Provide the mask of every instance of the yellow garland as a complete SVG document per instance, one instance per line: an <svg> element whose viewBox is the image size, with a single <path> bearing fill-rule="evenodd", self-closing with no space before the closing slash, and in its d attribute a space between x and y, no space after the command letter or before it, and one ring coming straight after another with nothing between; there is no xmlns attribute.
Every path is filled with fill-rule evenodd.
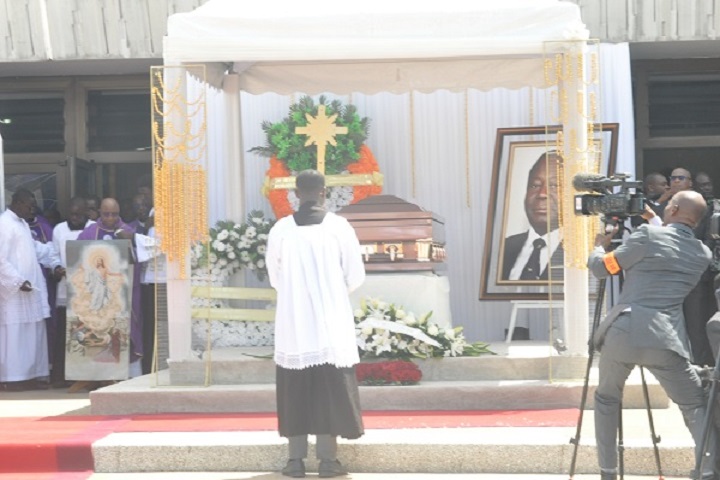
<svg viewBox="0 0 720 480"><path fill-rule="evenodd" d="M153 167L155 206L155 226L161 251L167 255L169 261L179 264L179 278L187 278L188 255L193 244L206 241L208 237L207 188L207 173L202 163L207 161L206 120L206 97L204 88L199 89L196 97L189 100L185 83L190 73L204 84L205 72L204 66L187 66L183 67L151 67ZM178 80L171 86L164 80L167 75Z"/></svg>

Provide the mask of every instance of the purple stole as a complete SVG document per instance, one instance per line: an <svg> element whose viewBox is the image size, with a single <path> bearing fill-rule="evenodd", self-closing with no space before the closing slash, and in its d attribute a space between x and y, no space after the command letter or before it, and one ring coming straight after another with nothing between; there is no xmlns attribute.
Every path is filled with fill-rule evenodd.
<svg viewBox="0 0 720 480"><path fill-rule="evenodd" d="M139 220L138 221L137 219L127 224L134 232L144 235L147 235L147 227L141 224Z"/></svg>
<svg viewBox="0 0 720 480"><path fill-rule="evenodd" d="M46 282L50 312L50 316L46 321L49 360L53 360L55 339L58 334L57 329L56 301L57 289L57 283L50 269L46 268L41 265ZM53 227L46 219L38 214L33 221L27 222L34 240L44 244L52 242Z"/></svg>
<svg viewBox="0 0 720 480"><path fill-rule="evenodd" d="M142 326L141 291L141 269L139 265L135 264L133 270L133 284L131 306L130 339L131 339L131 355L130 362L134 361L143 356ZM98 220L98 222L85 228L78 237L78 240L114 240L118 239L115 234L115 230L122 229L134 233L135 231L131 226L119 220L114 229L105 229Z"/></svg>

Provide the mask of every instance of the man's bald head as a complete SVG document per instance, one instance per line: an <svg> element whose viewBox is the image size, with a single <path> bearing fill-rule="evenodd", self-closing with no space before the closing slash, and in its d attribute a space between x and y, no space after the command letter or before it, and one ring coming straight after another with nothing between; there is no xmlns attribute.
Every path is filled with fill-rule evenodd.
<svg viewBox="0 0 720 480"><path fill-rule="evenodd" d="M118 202L113 198L104 198L100 205L100 220L103 227L107 229L115 229L119 225L120 215L120 208Z"/></svg>
<svg viewBox="0 0 720 480"><path fill-rule="evenodd" d="M529 173L524 205L528 220L533 229L541 236L548 232L548 223L551 231L558 227L558 166L562 160L558 153L554 151L542 153L534 164Z"/></svg>
<svg viewBox="0 0 720 480"><path fill-rule="evenodd" d="M700 193L690 190L685 190L677 193L673 196L666 207L663 217L665 224L680 223L687 225L694 228L701 220L705 216L707 208L707 203Z"/></svg>

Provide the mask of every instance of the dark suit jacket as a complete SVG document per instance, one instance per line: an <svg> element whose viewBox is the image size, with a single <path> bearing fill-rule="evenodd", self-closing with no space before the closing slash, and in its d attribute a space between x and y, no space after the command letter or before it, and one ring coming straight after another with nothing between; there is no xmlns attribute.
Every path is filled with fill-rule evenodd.
<svg viewBox="0 0 720 480"><path fill-rule="evenodd" d="M524 244L527 240L529 234L528 231L522 233L513 235L504 239L504 251L502 269L501 280L508 280L511 271L521 251ZM553 254L550 265L562 266L564 255L562 243ZM540 280L548 280L548 270L546 266L540 277ZM562 279L561 272L557 276L553 270L553 279Z"/></svg>
<svg viewBox="0 0 720 480"><path fill-rule="evenodd" d="M682 225L664 227L643 225L613 252L626 277L618 304L610 310L595 334L596 347L601 345L605 334L617 317L629 307L631 318L629 336L631 344L636 347L673 350L684 358L691 358L682 307L684 299L697 283L711 260L711 251L696 238L689 227ZM588 266L598 279L610 276L603 262L605 253L597 249L590 254Z"/></svg>

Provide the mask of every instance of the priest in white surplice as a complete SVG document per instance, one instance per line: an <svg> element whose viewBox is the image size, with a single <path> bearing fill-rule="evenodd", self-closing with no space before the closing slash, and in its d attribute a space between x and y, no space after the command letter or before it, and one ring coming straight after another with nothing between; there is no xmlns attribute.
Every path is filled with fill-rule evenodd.
<svg viewBox="0 0 720 480"><path fill-rule="evenodd" d="M33 387L17 383L48 376L49 370L46 326L44 319L50 316L46 284L40 264L53 269L57 278L64 274L59 257L51 244L43 244L34 240L25 219L31 212L34 196L30 191L22 189L13 193L11 206L0 216L0 300L0 380L6 389Z"/></svg>
<svg viewBox="0 0 720 480"><path fill-rule="evenodd" d="M289 460L282 472L286 476L305 477L304 459L307 455L307 434L317 435L316 455L319 460L319 477L344 476L347 472L336 458L338 435L350 439L358 438L364 433L359 402L359 395L354 366L359 362L353 314L348 294L363 283L365 276L358 239L354 230L346 219L324 210L324 176L315 170L305 170L296 177L296 192L301 205L296 214L280 219L270 232L266 257L270 282L277 291L277 306L275 324L276 393L279 430L280 435L289 438Z"/></svg>

